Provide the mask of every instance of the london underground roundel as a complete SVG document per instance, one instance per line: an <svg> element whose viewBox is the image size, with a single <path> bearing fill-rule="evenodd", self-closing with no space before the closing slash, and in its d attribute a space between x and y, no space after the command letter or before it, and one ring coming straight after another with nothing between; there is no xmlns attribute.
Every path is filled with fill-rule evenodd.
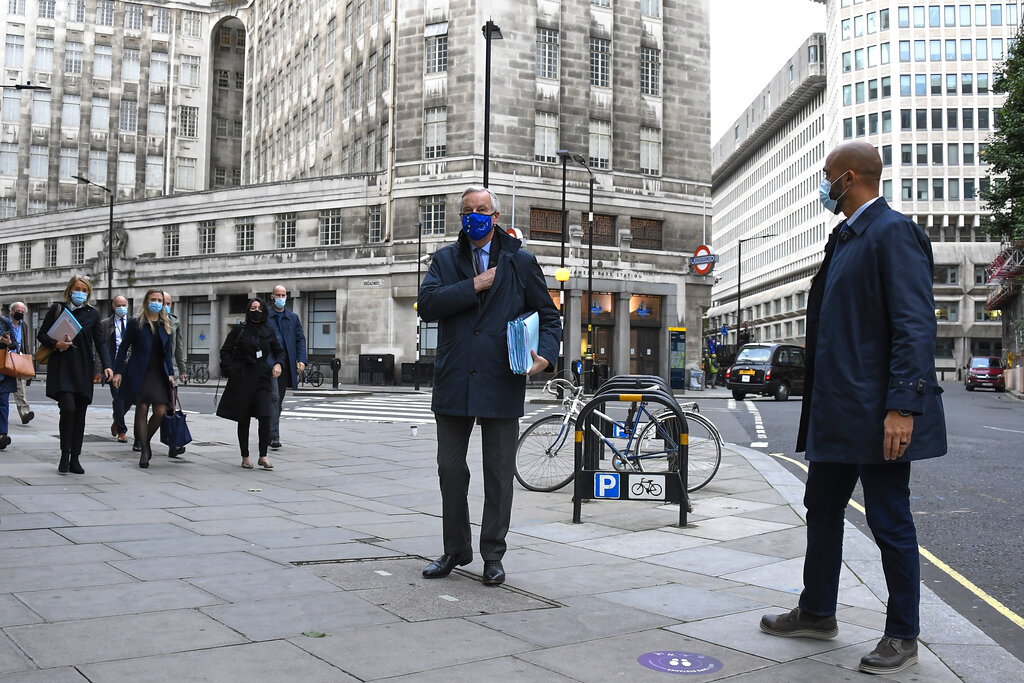
<svg viewBox="0 0 1024 683"><path fill-rule="evenodd" d="M698 275L706 275L712 272L713 268L719 257L709 245L700 245L695 249L694 256L689 259L690 264Z"/></svg>

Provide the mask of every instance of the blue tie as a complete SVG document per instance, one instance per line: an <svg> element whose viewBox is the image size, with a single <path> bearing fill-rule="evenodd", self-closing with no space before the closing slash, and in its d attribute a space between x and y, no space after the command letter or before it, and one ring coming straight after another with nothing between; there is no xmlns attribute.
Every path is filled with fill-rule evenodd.
<svg viewBox="0 0 1024 683"><path fill-rule="evenodd" d="M476 260L476 265L478 274L483 273L487 268L485 260L485 256L483 248L475 248Z"/></svg>

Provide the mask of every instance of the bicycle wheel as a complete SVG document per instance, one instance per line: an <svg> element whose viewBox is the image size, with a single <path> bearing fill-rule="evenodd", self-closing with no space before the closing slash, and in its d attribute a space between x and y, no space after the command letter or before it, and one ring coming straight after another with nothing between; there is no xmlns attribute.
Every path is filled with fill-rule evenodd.
<svg viewBox="0 0 1024 683"><path fill-rule="evenodd" d="M208 366L204 365L197 366L195 374L195 381L201 384L205 384L209 380L210 376Z"/></svg>
<svg viewBox="0 0 1024 683"><path fill-rule="evenodd" d="M686 412L688 432L688 444L687 491L693 492L707 485L716 474L721 462L721 443L716 429L712 423L699 414ZM672 418L672 413L662 413L647 424L639 437L638 452L642 454L662 452L668 449L664 442L664 436L674 433L669 422ZM673 452L660 457L642 457L637 460L643 471L666 471L677 467L673 458L677 457Z"/></svg>
<svg viewBox="0 0 1024 683"><path fill-rule="evenodd" d="M679 430L672 425L674 419L672 413L665 412L653 417L639 429L639 434L634 441L627 457L630 462L635 464L641 472L660 472L673 471L678 470L679 448L674 439Z"/></svg>
<svg viewBox="0 0 1024 683"><path fill-rule="evenodd" d="M316 387L320 387L323 382L323 374L318 371L313 371L308 375L308 380L311 386Z"/></svg>
<svg viewBox="0 0 1024 683"><path fill-rule="evenodd" d="M570 419L567 424L563 424L564 415L551 415L540 419L529 426L519 438L516 451L515 470L516 478L524 488L533 491L550 492L560 489L573 479L575 462L575 442L573 436L575 429L575 421Z"/></svg>
<svg viewBox="0 0 1024 683"><path fill-rule="evenodd" d="M321 372L320 364L315 361L311 361L306 364L306 369L311 372Z"/></svg>

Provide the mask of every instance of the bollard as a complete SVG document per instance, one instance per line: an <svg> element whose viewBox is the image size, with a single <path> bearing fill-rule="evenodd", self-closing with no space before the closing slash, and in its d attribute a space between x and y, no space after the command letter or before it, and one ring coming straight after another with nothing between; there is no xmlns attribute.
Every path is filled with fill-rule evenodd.
<svg viewBox="0 0 1024 683"><path fill-rule="evenodd" d="M339 374L342 363L340 358L335 357L330 361L330 365L333 375L333 388L338 390L339 386Z"/></svg>

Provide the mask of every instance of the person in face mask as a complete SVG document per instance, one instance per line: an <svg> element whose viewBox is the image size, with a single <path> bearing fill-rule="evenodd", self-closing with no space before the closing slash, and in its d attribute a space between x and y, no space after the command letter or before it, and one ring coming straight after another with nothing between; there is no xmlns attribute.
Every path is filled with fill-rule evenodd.
<svg viewBox="0 0 1024 683"><path fill-rule="evenodd" d="M868 523L879 549L889 597L883 639L860 661L860 670L871 674L893 674L918 662L920 570L918 545L910 503L911 462L941 456L947 449L943 408L934 363L937 329L932 292L933 262L931 243L921 227L890 207L878 193L882 164L876 148L865 142L852 142L838 147L827 156L818 197L827 210L847 216L827 242L823 263L812 281L807 306L805 388L796 451L805 451L809 463L804 500L807 510L807 546L803 568L804 586L796 608L789 613L763 615L760 630L775 636L833 639L838 633L836 610L843 549L844 513L856 483L861 482Z"/></svg>
<svg viewBox="0 0 1024 683"><path fill-rule="evenodd" d="M125 406L135 405L134 434L140 446L139 468L148 468L152 457L151 441L158 431L168 407L173 401L174 374L172 360L173 335L169 320L163 310L163 291L149 288L144 297L138 315L127 328L115 360L113 384ZM168 457L177 458L177 449L172 446L168 448Z"/></svg>
<svg viewBox="0 0 1024 683"><path fill-rule="evenodd" d="M46 379L46 396L58 402L60 415L59 422L60 449L59 472L81 474L85 473L80 461L88 405L92 402L95 366L94 354L99 356L104 377L109 380L113 375L110 356L103 338L98 311L87 303L91 293L91 283L85 275L74 274L63 291L63 303L56 303L49 309L40 326L37 336L39 343L53 351L48 360ZM64 335L55 340L48 333L63 310L68 310L81 327L76 336Z"/></svg>
<svg viewBox="0 0 1024 683"><path fill-rule="evenodd" d="M437 426L437 456L443 514L443 555L423 570L425 578L447 577L456 566L469 564L474 559L467 496L470 475L467 460L468 445L475 423L481 426L484 500L479 546L483 562L483 584L496 586L506 580L502 562L511 515L515 453L518 436L518 418L523 415L526 377L510 371L506 338L507 323L528 312L539 314L539 343L527 375L533 375L557 364L561 332L559 313L548 292L547 284L534 256L522 248L522 243L496 226L500 209L497 197L488 188L470 187L463 192L461 200L462 231L456 243L437 250L419 290L418 313L424 322L441 321L434 370L432 406Z"/></svg>
<svg viewBox="0 0 1024 683"><path fill-rule="evenodd" d="M250 299L244 322L232 328L220 350L221 371L227 378L227 384L217 408L217 416L238 422L237 432L243 469L253 469L249 454L249 442L250 420L256 417L258 425L258 465L267 471L274 468L267 458L270 439L271 393L276 390L275 381L282 373L281 363L276 360L284 357L284 351L275 333L268 324L268 313L266 304L261 298Z"/></svg>
<svg viewBox="0 0 1024 683"><path fill-rule="evenodd" d="M163 292L164 300L164 305L163 309L169 320L172 328L172 332L174 336L174 350L173 354L175 375L183 380L187 380L187 358L185 352L185 345L184 338L181 332L181 327L180 318L172 311L173 303L173 296L167 291Z"/></svg>
<svg viewBox="0 0 1024 683"><path fill-rule="evenodd" d="M112 305L113 314L102 321L101 326L107 349L111 358L115 358L124 338L129 324L133 321L134 317L129 316L128 303L126 297L119 295L114 298ZM111 426L111 435L117 438L118 442L127 443L127 428L124 415L126 408L119 391L114 385L109 384L112 402L113 418Z"/></svg>
<svg viewBox="0 0 1024 683"><path fill-rule="evenodd" d="M28 329L24 322L27 312L27 306L22 302L18 301L10 305L10 316L6 321L11 326L12 340L15 344L18 353L30 353ZM27 400L25 391L28 381L18 377L15 401L22 424L26 424L34 418L34 414Z"/></svg>

